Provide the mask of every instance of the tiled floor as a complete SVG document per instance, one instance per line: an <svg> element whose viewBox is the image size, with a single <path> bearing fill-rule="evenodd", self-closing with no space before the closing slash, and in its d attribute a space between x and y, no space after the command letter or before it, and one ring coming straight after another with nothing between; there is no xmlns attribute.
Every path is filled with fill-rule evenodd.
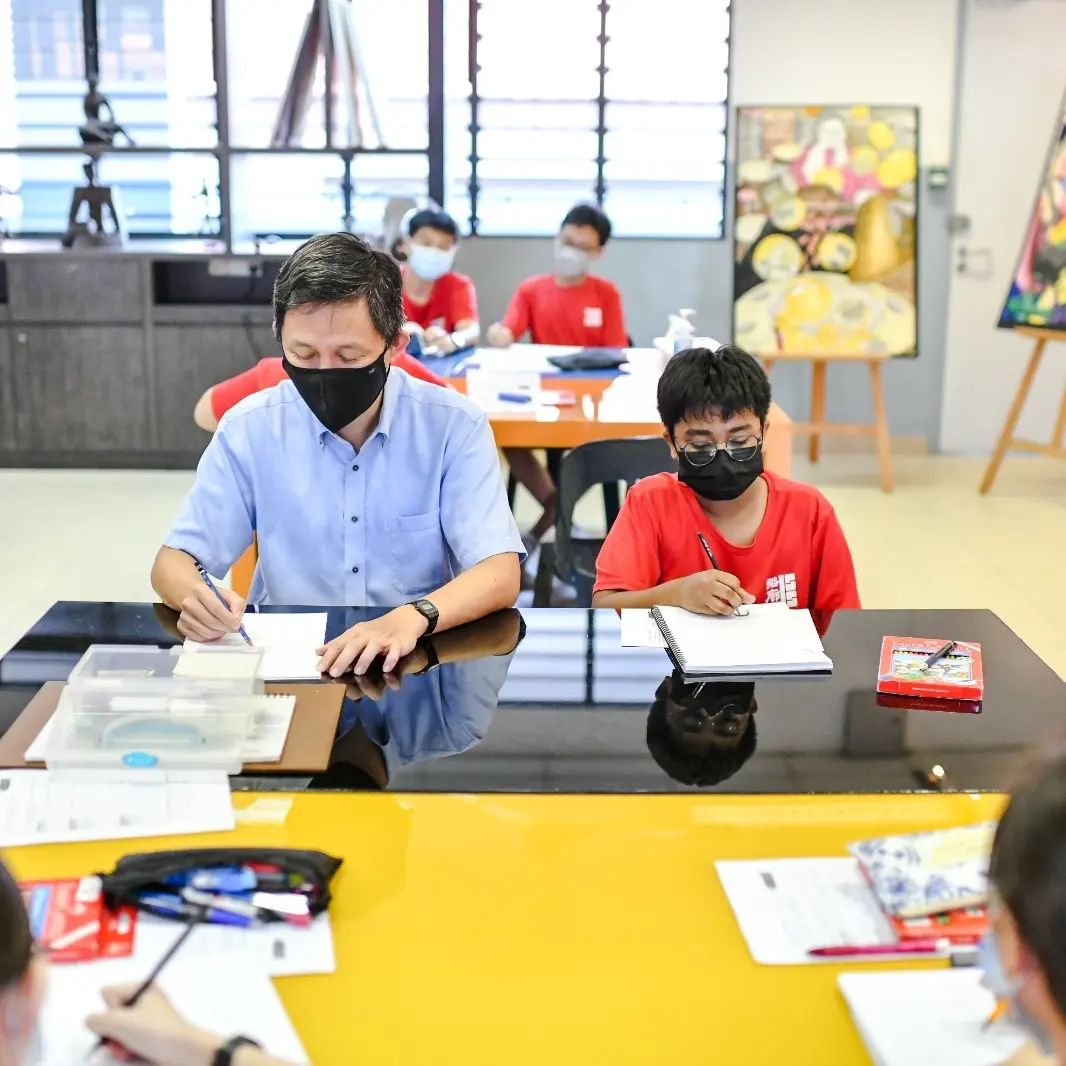
<svg viewBox="0 0 1066 1066"><path fill-rule="evenodd" d="M831 456L813 469L798 460L794 476L820 485L835 505L855 555L864 604L869 607L988 607L995 611L1062 675L1066 678L1066 463L1034 459L1009 460L992 495L982 498L975 492L983 461L929 456L897 456L897 492L887 496L877 488L874 462L867 456ZM0 652L4 651L56 599L149 599L152 595L147 576L152 557L192 477L192 472L0 471ZM591 495L577 516L584 525L601 521ZM529 524L529 501L519 498L519 517Z"/></svg>

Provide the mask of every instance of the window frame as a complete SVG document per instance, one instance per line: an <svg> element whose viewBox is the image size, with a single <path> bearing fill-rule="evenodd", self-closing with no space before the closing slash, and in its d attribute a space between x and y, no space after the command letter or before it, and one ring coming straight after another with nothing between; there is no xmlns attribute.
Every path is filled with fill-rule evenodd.
<svg viewBox="0 0 1066 1066"><path fill-rule="evenodd" d="M481 39L478 29L478 13L482 5L481 0L468 0L468 20L469 42L468 78L470 90L470 176L466 184L469 209L467 219L468 235L482 239L541 240L555 234L550 232L536 234L501 232L481 233L477 207L480 188L477 175L479 159L477 146L480 130L478 114L482 99L478 92L478 50ZM724 4L727 22L725 79L726 95L721 105L724 110L722 176L719 192L721 221L718 232L712 235L667 233L614 234L611 241L646 240L693 240L723 242L729 239L728 216L731 184L730 159L732 140L732 72L733 0ZM602 209L607 195L606 164L607 109L612 100L606 93L606 76L608 72L608 57L610 0L598 0L600 28L598 36L599 60L597 68L598 90L594 103L597 109L595 166L594 203Z"/></svg>

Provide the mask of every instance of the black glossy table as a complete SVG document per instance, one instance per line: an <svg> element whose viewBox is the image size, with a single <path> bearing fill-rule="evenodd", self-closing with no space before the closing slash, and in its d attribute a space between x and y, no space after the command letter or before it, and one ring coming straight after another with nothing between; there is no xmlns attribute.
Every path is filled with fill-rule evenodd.
<svg viewBox="0 0 1066 1066"><path fill-rule="evenodd" d="M660 649L621 649L615 613L577 609L507 611L433 639L440 666L419 675L427 660L414 657L397 691L378 677L348 684L330 770L314 778L237 777L234 788L310 788L528 792L675 792L693 788L738 793L896 792L918 790L999 790L1010 784L1027 751L1060 733L1066 720L1066 684L991 611L838 611L824 639L835 666L831 679L762 679L751 685L684 686ZM59 602L0 661L0 731L6 729L45 681L63 679L92 643L173 645L179 641L172 612L156 604ZM987 689L979 714L881 705L875 691L877 658L883 634L977 640L983 645ZM327 637L377 612L356 607L329 610Z"/></svg>

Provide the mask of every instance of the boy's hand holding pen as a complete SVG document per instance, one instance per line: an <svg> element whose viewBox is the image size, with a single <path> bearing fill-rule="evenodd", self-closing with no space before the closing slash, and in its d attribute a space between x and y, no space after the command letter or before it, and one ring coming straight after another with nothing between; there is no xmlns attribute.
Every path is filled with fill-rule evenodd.
<svg viewBox="0 0 1066 1066"><path fill-rule="evenodd" d="M746 613L746 605L755 603L755 597L743 589L735 576L720 569L713 553L704 535L697 531L698 539L712 569L694 574L681 580L679 588L678 605L695 613L727 616Z"/></svg>

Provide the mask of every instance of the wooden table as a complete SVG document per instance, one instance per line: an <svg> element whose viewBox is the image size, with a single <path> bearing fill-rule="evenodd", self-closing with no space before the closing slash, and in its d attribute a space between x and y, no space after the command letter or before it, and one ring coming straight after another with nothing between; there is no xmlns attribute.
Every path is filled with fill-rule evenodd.
<svg viewBox="0 0 1066 1066"><path fill-rule="evenodd" d="M510 413L490 413L490 423L498 447L568 449L597 440L660 436L664 430L661 422L627 422L597 421L596 410L603 393L613 379L609 377L567 377L548 376L543 379L545 389L569 390L575 393L577 404L558 408L558 418L549 421L537 416L533 410ZM777 404L771 404L764 443L764 462L767 469L786 477L791 475L793 439L793 422ZM465 392L465 380L461 377L448 379L454 387Z"/></svg>
<svg viewBox="0 0 1066 1066"><path fill-rule="evenodd" d="M667 1063L821 1063L855 1066L869 1062L835 981L847 965L759 966L752 960L713 868L717 859L845 855L848 841L997 818L1003 799L994 795L776 796L671 795L593 796L589 795L303 794L292 796L292 809L263 824L241 824L241 810L256 802L256 794L237 795L238 829L221 834L10 849L5 857L21 879L69 877L110 869L123 853L184 847L272 846L318 848L344 858L331 908L338 969L334 975L278 979L277 988L315 1066L421 1064L480 1066L589 1062L628 1066ZM863 963L864 972L901 966Z"/></svg>
<svg viewBox="0 0 1066 1066"><path fill-rule="evenodd" d="M809 435L808 451L810 462L817 462L820 454L820 437L824 434L875 437L880 470L881 488L890 493L894 487L891 457L891 446L882 386L881 365L893 356L867 353L843 354L795 354L775 352L758 354L768 375L776 362L810 362L812 366L812 384L810 421L792 423L792 433ZM868 365L874 409L874 423L835 423L826 421L826 390L827 368L829 363L862 362Z"/></svg>

